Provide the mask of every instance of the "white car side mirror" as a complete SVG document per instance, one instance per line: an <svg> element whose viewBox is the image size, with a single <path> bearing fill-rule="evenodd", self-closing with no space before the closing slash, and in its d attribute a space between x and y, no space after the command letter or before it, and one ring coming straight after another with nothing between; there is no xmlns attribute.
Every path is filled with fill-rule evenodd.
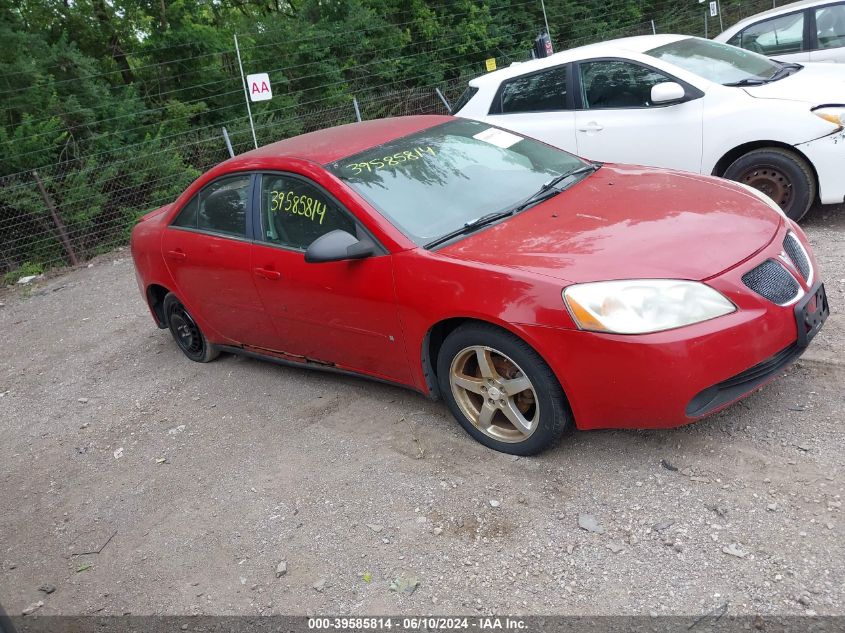
<svg viewBox="0 0 845 633"><path fill-rule="evenodd" d="M686 95L685 89L679 84L675 82L662 82L653 86L651 90L651 102L654 104L661 104L683 100Z"/></svg>

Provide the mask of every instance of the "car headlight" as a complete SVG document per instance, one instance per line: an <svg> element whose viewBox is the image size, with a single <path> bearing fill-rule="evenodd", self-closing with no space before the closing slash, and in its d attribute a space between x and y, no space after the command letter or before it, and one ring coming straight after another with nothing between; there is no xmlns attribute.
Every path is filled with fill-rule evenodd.
<svg viewBox="0 0 845 633"><path fill-rule="evenodd" d="M655 332L676 328L704 321L734 312L737 307L713 288L699 282L665 279L634 279L596 282L572 285L563 290L563 299L579 328L585 330L623 334L639 334Z"/></svg>
<svg viewBox="0 0 845 633"><path fill-rule="evenodd" d="M765 203L785 219L789 219L788 218L782 208L770 197L761 191L744 183L736 182L739 185Z"/></svg>
<svg viewBox="0 0 845 633"><path fill-rule="evenodd" d="M821 118L835 125L841 130L845 125L845 107L822 107L812 110L812 113Z"/></svg>

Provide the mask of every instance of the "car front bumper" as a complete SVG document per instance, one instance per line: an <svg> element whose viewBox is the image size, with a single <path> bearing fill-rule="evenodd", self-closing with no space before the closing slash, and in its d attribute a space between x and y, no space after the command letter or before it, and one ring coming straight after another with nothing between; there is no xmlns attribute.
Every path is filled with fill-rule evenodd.
<svg viewBox="0 0 845 633"><path fill-rule="evenodd" d="M840 204L845 202L845 151L845 129L835 133L809 142L796 145L797 149L801 151L811 162L817 174L819 191L819 201L823 204Z"/></svg>
<svg viewBox="0 0 845 633"><path fill-rule="evenodd" d="M797 314L812 302L820 284L811 277L812 288L795 272L802 290L798 299L785 306L775 304L749 290L741 280L744 274L767 259L778 259L787 227L783 226L770 245L742 264L706 282L734 302L738 308L734 313L694 325L652 334L631 336L524 326L558 377L568 398L578 428L666 428L684 425L711 414L748 395L776 377L806 349L807 339L799 341ZM810 253L802 232L790 226ZM817 266L809 253L813 269ZM820 321L812 335L822 326Z"/></svg>

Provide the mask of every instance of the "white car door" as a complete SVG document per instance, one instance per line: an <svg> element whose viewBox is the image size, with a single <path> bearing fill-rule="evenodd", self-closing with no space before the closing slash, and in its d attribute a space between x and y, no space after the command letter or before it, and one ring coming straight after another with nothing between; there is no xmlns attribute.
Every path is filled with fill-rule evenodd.
<svg viewBox="0 0 845 633"><path fill-rule="evenodd" d="M845 3L824 6L814 9L815 25L815 38L810 55L810 61L845 63Z"/></svg>
<svg viewBox="0 0 845 633"><path fill-rule="evenodd" d="M473 116L498 126L531 136L572 153L576 153L577 147L574 128L575 122L575 115L572 109L572 96L569 92L570 79L568 63L503 81L495 96L488 115L481 117Z"/></svg>
<svg viewBox="0 0 845 633"><path fill-rule="evenodd" d="M648 165L700 172L702 155L703 93L691 86L683 84L688 94L684 101L666 105L651 104L651 88L656 84L678 80L657 70L635 62L617 59L601 59L581 62L577 65L580 109L576 110L575 121L578 155L592 160Z"/></svg>

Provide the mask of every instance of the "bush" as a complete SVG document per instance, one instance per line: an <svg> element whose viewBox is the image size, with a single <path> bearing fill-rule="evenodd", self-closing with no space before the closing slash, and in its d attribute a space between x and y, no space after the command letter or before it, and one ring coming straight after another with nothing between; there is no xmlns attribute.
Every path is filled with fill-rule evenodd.
<svg viewBox="0 0 845 633"><path fill-rule="evenodd" d="M10 285L15 284L21 278L33 275L38 275L42 273L44 269L43 265L40 263L26 262L20 266L20 267L5 274L3 278L4 283Z"/></svg>

